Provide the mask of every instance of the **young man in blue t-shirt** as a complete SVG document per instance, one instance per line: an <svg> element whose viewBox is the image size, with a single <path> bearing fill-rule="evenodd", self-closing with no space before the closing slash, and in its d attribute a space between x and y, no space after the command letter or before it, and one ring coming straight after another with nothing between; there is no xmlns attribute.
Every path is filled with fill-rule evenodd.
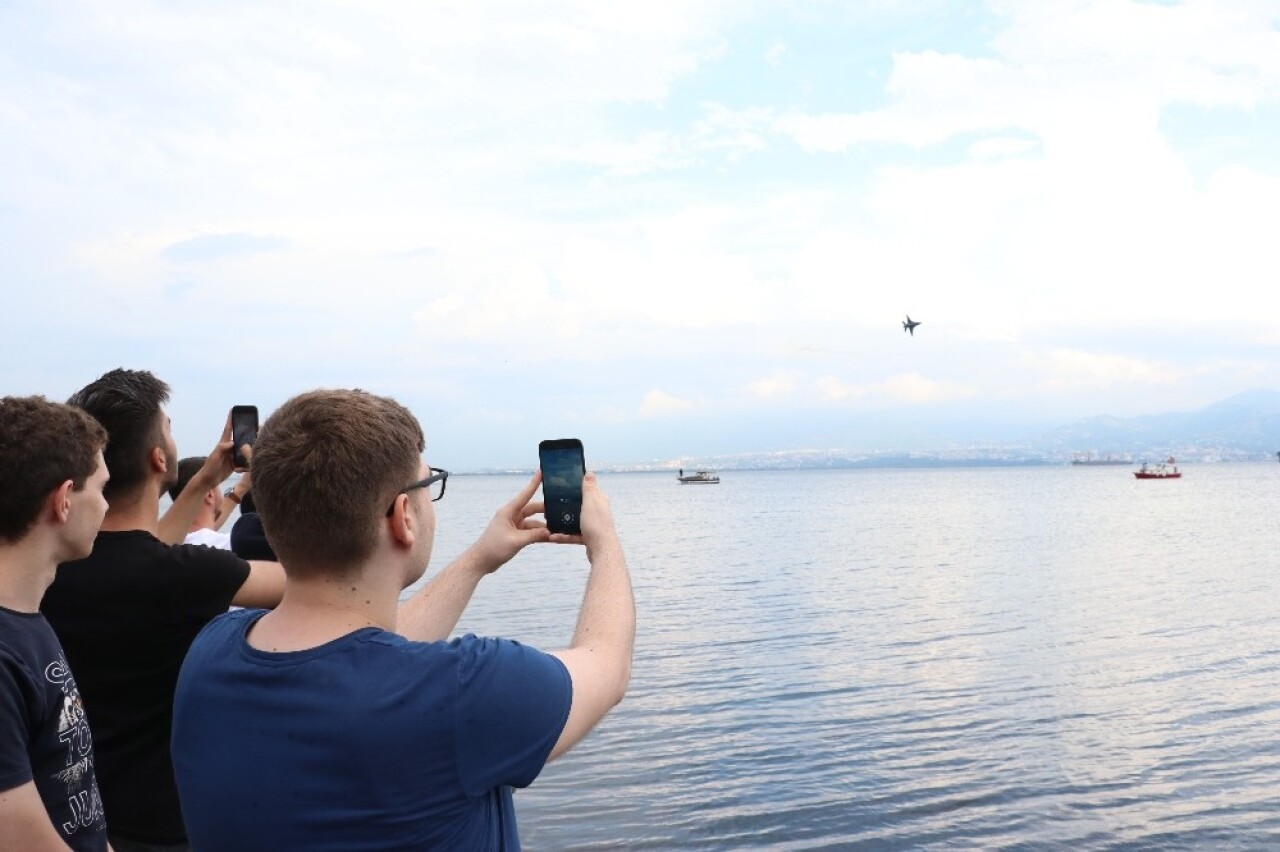
<svg viewBox="0 0 1280 852"><path fill-rule="evenodd" d="M629 680L635 621L630 579L607 501L591 474L584 481L580 536L553 535L533 516L542 512L536 477L497 513L480 539L401 606L399 593L423 575L431 552L436 520L432 502L442 497L448 473L423 464L424 433L413 415L395 401L359 391L314 391L289 400L261 427L252 459L254 494L268 537L287 575L284 598L275 611L241 610L214 619L194 642L182 668L174 703L172 755L183 813L193 848L250 850L329 849L514 849L520 847L510 788L530 785L546 763L573 747L623 697ZM584 543L591 569L571 648L548 655L510 640L465 637L446 641L479 582L533 542Z"/></svg>
<svg viewBox="0 0 1280 852"><path fill-rule="evenodd" d="M60 562L87 556L108 507L102 491L108 478L102 451L108 439L103 427L82 411L34 397L0 399L0 848L29 851L70 849L97 852L108 848L106 821L96 779L92 738L82 698L60 642L38 608Z"/></svg>

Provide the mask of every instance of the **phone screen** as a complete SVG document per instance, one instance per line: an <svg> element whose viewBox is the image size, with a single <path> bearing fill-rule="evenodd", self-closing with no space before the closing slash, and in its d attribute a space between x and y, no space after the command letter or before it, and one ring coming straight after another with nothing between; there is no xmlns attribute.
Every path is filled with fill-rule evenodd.
<svg viewBox="0 0 1280 852"><path fill-rule="evenodd" d="M549 532L576 535L581 534L580 515L582 500L582 482L585 472L583 447L578 439L543 440L539 445L539 453L545 509L544 514Z"/></svg>
<svg viewBox="0 0 1280 852"><path fill-rule="evenodd" d="M249 460L242 455L241 448L246 444L250 446L254 444L259 426L257 406L241 405L232 407L231 414L232 436L234 452L234 466L238 469L243 469L249 467Z"/></svg>

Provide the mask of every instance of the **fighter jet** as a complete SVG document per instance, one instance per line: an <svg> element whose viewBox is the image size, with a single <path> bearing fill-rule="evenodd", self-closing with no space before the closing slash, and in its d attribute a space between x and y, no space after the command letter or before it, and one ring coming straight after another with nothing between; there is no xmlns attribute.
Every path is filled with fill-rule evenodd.
<svg viewBox="0 0 1280 852"><path fill-rule="evenodd" d="M921 324L921 322L911 320L908 314L906 320L902 325L904 331L908 332L914 337L914 328Z"/></svg>

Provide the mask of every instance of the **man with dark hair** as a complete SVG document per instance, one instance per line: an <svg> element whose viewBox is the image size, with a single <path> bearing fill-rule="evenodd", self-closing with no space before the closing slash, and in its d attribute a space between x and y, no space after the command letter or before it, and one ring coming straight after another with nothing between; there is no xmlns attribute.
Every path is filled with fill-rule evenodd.
<svg viewBox="0 0 1280 852"><path fill-rule="evenodd" d="M229 428L163 520L159 517L159 498L176 477L178 456L164 408L169 388L149 372L116 369L74 394L70 402L92 414L107 430L106 464L111 477L105 491L109 508L89 558L62 564L40 607L59 636L77 676L95 734L98 778L115 850L185 849L186 839L169 752L174 687L184 654L203 625L230 606L273 606L279 601L285 579L278 563L245 561L225 550L179 544L195 515L204 492L216 487L233 472Z"/></svg>
<svg viewBox="0 0 1280 852"><path fill-rule="evenodd" d="M201 544L227 550L232 549L229 533L219 531L248 493L251 483L250 476L246 471L232 487L223 492L219 486L204 492L196 514L183 540L184 544ZM206 463L207 456L191 456L179 460L177 479L167 488L167 493L175 503Z"/></svg>
<svg viewBox="0 0 1280 852"><path fill-rule="evenodd" d="M213 620L193 644L180 676L174 709L173 757L184 814L196 848L242 850L519 848L511 787L529 786L545 765L575 745L622 699L629 681L635 618L630 580L607 500L590 474L584 479L580 536L552 535L535 516L544 504L531 501L541 479L537 475L497 513L479 540L401 606L399 593L424 575L437 526L433 502L443 497L448 474L423 463L424 433L413 415L393 400L358 391L316 391L291 398L265 422L253 450L254 495L263 523L289 578L283 602L272 612L241 610ZM509 640L466 636L446 642L479 582L533 542L585 543L591 573L570 649L549 655Z"/></svg>
<svg viewBox="0 0 1280 852"><path fill-rule="evenodd" d="M18 850L103 850L108 848L103 806L96 780L92 737L77 684L55 633L39 611L41 598L52 581L59 562L88 555L108 505L102 494L108 473L101 453L107 441L103 428L83 411L35 397L0 398L0 848Z"/></svg>

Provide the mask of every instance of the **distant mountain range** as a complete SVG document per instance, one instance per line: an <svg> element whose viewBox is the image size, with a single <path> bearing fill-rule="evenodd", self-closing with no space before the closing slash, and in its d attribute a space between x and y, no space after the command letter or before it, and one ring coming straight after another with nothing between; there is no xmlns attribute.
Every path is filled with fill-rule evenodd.
<svg viewBox="0 0 1280 852"><path fill-rule="evenodd" d="M1280 390L1255 390L1243 392L1193 412L1176 412L1127 418L1104 416L1087 418L1023 440L907 452L860 452L835 449L790 451L679 459L617 466L613 470L675 470L677 466L723 470L771 469L815 469L880 467L1001 466L1063 464L1080 455L1127 457L1137 462L1162 460L1170 454L1182 462L1251 461L1274 459L1280 447Z"/></svg>
<svg viewBox="0 0 1280 852"><path fill-rule="evenodd" d="M951 440L945 448L877 452L842 449L811 449L710 456L696 456L598 465L595 469L604 472L652 471L673 473L678 469L745 470L830 469L902 467L1027 466L1068 464L1073 458L1085 456L1123 458L1137 463L1161 461L1172 454L1179 463L1275 460L1280 449L1280 390L1254 390L1243 392L1193 412L1175 412L1126 418L1106 416L1091 417L1035 435L965 443ZM528 469L483 469L468 472L479 474L530 473ZM945 441L945 427L939 427L933 440Z"/></svg>
<svg viewBox="0 0 1280 852"><path fill-rule="evenodd" d="M1046 453L1055 454L1091 451L1098 454L1128 454L1136 457L1174 454L1192 461L1195 457L1228 459L1273 457L1280 448L1280 392L1272 390L1253 390L1238 394L1194 412L1158 414L1128 418L1094 417L1060 428L1037 442Z"/></svg>

